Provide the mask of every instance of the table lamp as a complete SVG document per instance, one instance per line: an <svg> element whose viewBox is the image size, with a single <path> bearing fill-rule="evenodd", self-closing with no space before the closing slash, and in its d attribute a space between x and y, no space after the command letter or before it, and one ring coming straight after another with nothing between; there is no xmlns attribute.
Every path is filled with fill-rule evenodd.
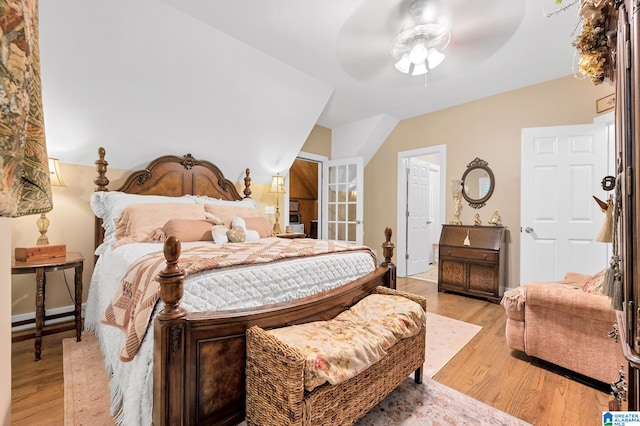
<svg viewBox="0 0 640 426"><path fill-rule="evenodd" d="M50 181L52 186L66 186L63 179L60 170L60 166L58 158L49 158L48 161L50 176ZM50 220L46 217L46 213L43 212L37 220L36 219L36 224L41 235L39 237L36 244L39 245L46 245L50 243L46 234L50 223Z"/></svg>
<svg viewBox="0 0 640 426"><path fill-rule="evenodd" d="M279 200L280 194L285 193L284 188L284 178L277 173L277 175L272 177L272 181L271 186L269 193L276 193L276 208L274 218L275 216L275 222L273 228L273 232L276 234L280 234L281 230L279 222L280 213L279 212Z"/></svg>

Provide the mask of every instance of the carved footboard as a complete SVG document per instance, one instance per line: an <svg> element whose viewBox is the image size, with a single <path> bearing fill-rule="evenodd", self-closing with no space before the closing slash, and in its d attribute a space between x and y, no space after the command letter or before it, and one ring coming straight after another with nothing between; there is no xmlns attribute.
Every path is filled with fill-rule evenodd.
<svg viewBox="0 0 640 426"><path fill-rule="evenodd" d="M370 293L379 285L396 288L395 265L390 261L393 254L393 245L390 241L391 231L388 227L385 231L386 240L383 244L384 261L374 272L334 290L286 303L271 305L259 308L203 313L186 313L179 305L183 290L184 273L176 266L180 251L180 244L174 237L167 240L164 251L167 262L165 270L160 273L161 297L166 307L154 322L154 409L153 416L155 425L191 425L212 424L231 425L240 423L245 418L245 330L254 325L266 329L299 323L332 318Z"/></svg>

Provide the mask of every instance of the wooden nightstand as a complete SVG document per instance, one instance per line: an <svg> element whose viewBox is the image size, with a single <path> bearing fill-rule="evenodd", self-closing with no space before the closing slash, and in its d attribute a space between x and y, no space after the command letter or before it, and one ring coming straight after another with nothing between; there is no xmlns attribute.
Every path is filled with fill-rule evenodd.
<svg viewBox="0 0 640 426"><path fill-rule="evenodd" d="M76 340L80 342L82 330L81 308L83 287L82 278L84 257L80 253L74 252L67 252L65 257L60 257L56 258L32 261L17 261L12 257L11 275L35 273L36 277L36 315L35 319L20 321L11 325L22 325L35 322L35 361L41 360L42 337L42 332L45 320L64 317L73 313L75 320ZM46 272L50 272L67 269L75 268L75 287L74 310L49 316L45 316L45 306Z"/></svg>
<svg viewBox="0 0 640 426"><path fill-rule="evenodd" d="M282 233L280 234L276 234L276 237L283 238L293 239L300 238L305 238L307 234L303 233Z"/></svg>

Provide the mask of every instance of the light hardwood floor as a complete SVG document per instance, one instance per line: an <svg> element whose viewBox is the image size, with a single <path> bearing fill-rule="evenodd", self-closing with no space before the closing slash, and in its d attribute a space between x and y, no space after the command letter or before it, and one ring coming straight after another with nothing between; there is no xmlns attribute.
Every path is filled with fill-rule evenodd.
<svg viewBox="0 0 640 426"><path fill-rule="evenodd" d="M526 356L513 352L507 348L504 335L505 317L504 308L500 305L468 297L438 292L435 284L409 278L398 278L398 289L422 295L427 298L427 311L483 326L482 330L441 370L435 375L434 379L485 403L538 426L601 425L601 412L607 409L609 398L608 394L531 362ZM62 339L75 336L73 331L44 336L42 360L36 363L33 356L33 339L12 344L12 425L63 425L63 394Z"/></svg>

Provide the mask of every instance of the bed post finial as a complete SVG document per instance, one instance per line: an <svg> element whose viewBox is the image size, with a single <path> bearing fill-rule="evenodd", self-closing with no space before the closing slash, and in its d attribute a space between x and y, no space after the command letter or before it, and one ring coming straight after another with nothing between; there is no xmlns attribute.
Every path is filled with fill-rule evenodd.
<svg viewBox="0 0 640 426"><path fill-rule="evenodd" d="M103 147L99 147L98 151L99 159L95 161L96 169L98 176L94 178L94 182L97 186L95 189L96 192L108 191L107 187L109 183L109 180L106 176L107 169L108 163L105 159L105 150Z"/></svg>
<svg viewBox="0 0 640 426"><path fill-rule="evenodd" d="M385 265L392 264L391 259L393 256L394 244L390 241L392 236L392 230L390 227L386 227L384 232L385 236L385 241L382 245L383 250L384 262L381 264Z"/></svg>
<svg viewBox="0 0 640 426"><path fill-rule="evenodd" d="M185 272L177 265L181 250L181 246L180 241L174 236L167 238L164 244L164 254L166 261L166 267L158 275L158 280L160 284L160 298L165 304L164 308L158 316L159 320L168 320L180 318L186 315L186 311L178 305L184 293L184 284Z"/></svg>
<svg viewBox="0 0 640 426"><path fill-rule="evenodd" d="M250 198L250 196L252 192L250 188L251 182L250 173L250 169L246 167L244 181L245 187L244 191L243 191L245 195L245 198Z"/></svg>
<svg viewBox="0 0 640 426"><path fill-rule="evenodd" d="M391 260L393 256L394 245L391 241L392 234L392 230L390 227L386 227L384 232L385 236L385 240L383 244L382 244L384 260L381 264L381 266L386 266L388 269L387 281L385 284L388 288L396 289L396 268L395 264Z"/></svg>

